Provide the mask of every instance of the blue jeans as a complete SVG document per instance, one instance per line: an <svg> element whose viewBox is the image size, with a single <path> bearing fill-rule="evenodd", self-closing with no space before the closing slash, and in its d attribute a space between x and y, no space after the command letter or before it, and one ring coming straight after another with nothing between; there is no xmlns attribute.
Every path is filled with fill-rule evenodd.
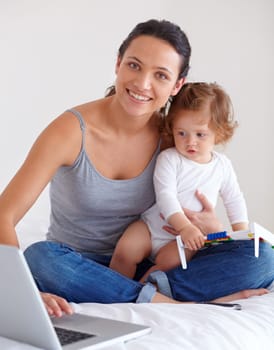
<svg viewBox="0 0 274 350"><path fill-rule="evenodd" d="M63 297L70 302L77 302L120 303L125 302L136 301L140 293L142 294L141 302L149 302L157 290L153 285L149 284L141 293L144 285L134 280L125 277L107 267L110 262L111 256L107 256L88 253L79 253L64 244L48 241L43 241L32 244L24 253L33 276L40 291L52 293ZM145 267L146 263L140 265L142 271L138 271L141 277L149 266Z"/></svg>
<svg viewBox="0 0 274 350"><path fill-rule="evenodd" d="M79 253L65 245L54 242L45 241L36 243L26 249L25 256L38 286L41 291L54 293L76 303L83 302L113 303L130 302L150 302L156 291L154 286L150 283L144 285L128 278L108 268L110 257L86 253ZM253 241L234 241L198 251L194 258L188 263L188 270L183 270L180 266L165 273L156 271L151 276L151 281L157 283L160 292L181 301L203 301L210 300L242 290L253 288L266 288L274 279L274 251L268 243L260 243L260 258L255 258ZM139 276L143 274L149 266L145 263L139 272Z"/></svg>
<svg viewBox="0 0 274 350"><path fill-rule="evenodd" d="M199 301L211 300L246 289L267 288L274 280L274 251L268 243L260 243L260 254L258 259L254 255L254 241L250 240L244 240L242 241L234 241L216 246L212 246L204 250L200 250L188 264L188 270L183 270L179 267L166 273L170 285L173 298L178 300Z"/></svg>

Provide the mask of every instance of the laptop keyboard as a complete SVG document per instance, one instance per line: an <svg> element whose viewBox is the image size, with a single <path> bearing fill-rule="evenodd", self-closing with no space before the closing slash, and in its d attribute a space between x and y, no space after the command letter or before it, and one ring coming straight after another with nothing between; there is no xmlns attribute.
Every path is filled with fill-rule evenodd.
<svg viewBox="0 0 274 350"><path fill-rule="evenodd" d="M89 338L96 336L94 335L76 331L72 330L64 329L65 328L54 327L55 330L61 344L61 345L65 345L73 343L77 341L83 340Z"/></svg>

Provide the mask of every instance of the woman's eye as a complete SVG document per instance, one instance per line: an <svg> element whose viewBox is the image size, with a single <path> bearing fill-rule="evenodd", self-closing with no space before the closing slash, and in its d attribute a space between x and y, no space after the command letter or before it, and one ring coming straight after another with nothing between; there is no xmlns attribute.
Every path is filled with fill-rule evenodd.
<svg viewBox="0 0 274 350"><path fill-rule="evenodd" d="M165 74L161 72L159 72L156 74L159 79L162 80L167 80L168 78L169 77Z"/></svg>
<svg viewBox="0 0 274 350"><path fill-rule="evenodd" d="M131 62L127 65L129 65L129 67L135 70L138 70L139 69L139 65L138 64L134 62Z"/></svg>

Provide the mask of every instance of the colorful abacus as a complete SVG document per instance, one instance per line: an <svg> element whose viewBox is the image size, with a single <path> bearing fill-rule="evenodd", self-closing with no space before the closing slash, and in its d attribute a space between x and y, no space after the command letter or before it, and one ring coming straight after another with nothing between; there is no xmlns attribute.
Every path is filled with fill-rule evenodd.
<svg viewBox="0 0 274 350"><path fill-rule="evenodd" d="M211 245L213 244L217 244L226 242L234 240L228 235L227 236L227 231L220 231L222 232L211 233L206 236L205 237L205 246Z"/></svg>

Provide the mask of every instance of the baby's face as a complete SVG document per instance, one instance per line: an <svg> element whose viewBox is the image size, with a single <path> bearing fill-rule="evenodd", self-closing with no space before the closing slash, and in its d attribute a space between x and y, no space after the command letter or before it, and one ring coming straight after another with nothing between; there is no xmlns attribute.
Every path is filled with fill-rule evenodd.
<svg viewBox="0 0 274 350"><path fill-rule="evenodd" d="M200 111L185 110L177 111L177 114L173 122L173 134L175 146L179 153L189 159L199 163L207 163L211 160L212 156L212 152L215 144L215 132L211 129L209 125L210 121L210 115L208 110Z"/></svg>

